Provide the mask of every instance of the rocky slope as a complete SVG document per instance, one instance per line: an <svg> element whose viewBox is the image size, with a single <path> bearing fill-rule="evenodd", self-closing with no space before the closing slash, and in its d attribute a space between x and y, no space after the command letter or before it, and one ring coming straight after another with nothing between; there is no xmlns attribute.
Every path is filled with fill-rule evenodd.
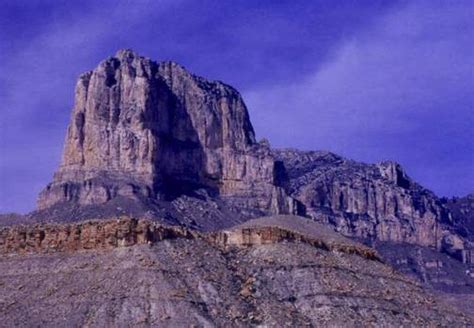
<svg viewBox="0 0 474 328"><path fill-rule="evenodd" d="M44 283L52 289L53 283L75 296L80 285L67 277L84 274L84 283L100 288L98 281L107 281L109 294L88 291L77 301L82 312L77 314L77 322L114 325L124 318L134 319L137 312L146 324L152 322L180 324L178 316L186 316L205 325L209 322L219 324L240 320L247 323L285 322L278 309L291 309L293 317L289 323L298 325L308 322L324 324L376 319L379 324L402 324L411 320L430 323L425 304L419 312L392 310L384 298L371 299L369 287L382 288L378 281L369 281L363 267L351 262L354 258L375 271L386 267L376 261L380 257L397 270L414 276L428 287L443 292L461 305L474 294L472 197L451 200L441 199L412 180L397 163L366 164L352 161L328 152L307 152L295 150L271 150L267 142L257 142L245 104L237 91L228 85L195 76L174 62L157 63L126 49L98 64L97 68L80 76L76 86L75 102L65 141L61 164L52 181L39 195L38 210L23 216L11 214L0 217L0 252L6 256L0 270L8 270L10 264L21 272L14 284L29 278L26 266L43 278L48 269L57 272ZM235 288L233 271L262 273L261 303L236 298L234 289L217 289L230 302L220 310L203 298L202 283L183 271L165 279L161 268L151 272L141 268L139 258L159 256L159 262L173 265L179 252L182 269L190 268L204 274L217 268ZM157 277L166 281L165 291L170 286L188 286L191 296L177 306L167 297L158 317L152 317L155 296L129 289L141 286L130 280L127 264L148 288ZM317 259L339 263L339 256L347 257L348 264L358 278L329 275L329 279L342 279L351 286L360 285L360 295L341 296L333 286L315 273L321 274ZM295 217L269 222L250 220L265 214L303 214L325 225L311 225ZM60 294L49 303L41 288L35 298L59 321L62 314L53 309L67 294ZM3 303L3 310L12 320L34 305L16 301L19 307ZM195 255L203 264L199 266L190 253L182 253L178 245L190 251L195 247L222 260ZM379 254L345 239L340 243L331 229L377 249ZM107 264L128 288L121 291L100 264ZM303 295L298 284L310 289L313 280L325 292ZM129 313L120 297L137 300L137 310ZM415 293L410 284L392 285L396 293ZM136 217L150 221L107 221L122 216ZM123 251L138 256L121 265ZM288 305L280 295L282 289L291 291ZM25 296L21 291L8 290L14 300ZM104 303L103 308L84 300L88 297ZM40 313L23 320L47 320ZM269 287L280 273L282 278L274 290ZM395 307L409 300L398 294ZM82 270L88 261L94 262L93 271ZM447 320L436 310L431 320ZM98 218L105 222L72 223ZM333 308L350 309L338 315ZM266 318L258 317L259 310L269 314ZM281 263L277 266L264 267L265 263ZM283 287L283 279L292 283ZM67 312L74 305L64 305ZM43 262L48 264L46 269L39 266ZM380 319L380 313L390 319ZM387 305L373 305L379 301Z"/></svg>
<svg viewBox="0 0 474 328"><path fill-rule="evenodd" d="M171 62L156 63L129 50L121 50L113 57L104 61L94 70L81 75L76 86L74 107L65 142L62 162L51 183L41 192L38 202L39 210L47 209L57 204L72 203L82 205L104 204L117 197L121 196L138 202L163 200L170 201L181 195L202 189L213 195L218 195L232 205L241 208L248 208L270 213L297 213L296 204L283 190L278 167L268 148L257 143L247 110L239 94L235 89L220 82L209 81L191 74L178 64Z"/></svg>
<svg viewBox="0 0 474 328"><path fill-rule="evenodd" d="M445 205L450 211L452 215L453 223L459 233L474 242L474 193L469 194L464 197L447 199L443 197L442 201Z"/></svg>
<svg viewBox="0 0 474 328"><path fill-rule="evenodd" d="M229 230L205 234L181 228L165 226L148 221L128 219L108 221L90 221L85 223L3 228L0 234L0 296L1 326L115 326L119 327L140 326L160 326L171 327L192 325L205 327L220 326L359 326L361 322L375 326L466 326L474 324L471 318L455 310L424 290L415 282L397 273L377 259L376 254L367 247L346 239L327 228L302 218L290 217L274 217L256 220Z"/></svg>
<svg viewBox="0 0 474 328"><path fill-rule="evenodd" d="M415 244L440 250L467 263L473 261L467 238L459 233L460 227L454 227L451 212L435 195L412 181L397 163L390 162L368 165L351 161L330 153L271 150L267 143L257 143L245 104L236 90L220 82L206 80L193 75L174 62L158 63L123 49L114 56L100 63L96 69L81 75L76 86L75 103L66 137L62 162L51 183L39 194L38 211L29 216L28 221L63 221L121 215L131 215L158 219L171 224L182 224L202 231L227 227L251 218L271 213L304 213L317 220L334 225L343 234L369 242L377 241Z"/></svg>
<svg viewBox="0 0 474 328"><path fill-rule="evenodd" d="M347 236L360 240L379 249L392 265L414 275L431 286L441 290L474 293L474 280L469 271L474 261L473 245L465 235L461 234L450 209L433 193L414 182L396 162L386 162L375 164L359 163L328 152L308 152L288 149L286 150L274 150L275 157L284 163L289 179L288 191L291 195L305 205L307 214L315 220L334 226L336 230ZM452 265L452 258L461 264Z"/></svg>

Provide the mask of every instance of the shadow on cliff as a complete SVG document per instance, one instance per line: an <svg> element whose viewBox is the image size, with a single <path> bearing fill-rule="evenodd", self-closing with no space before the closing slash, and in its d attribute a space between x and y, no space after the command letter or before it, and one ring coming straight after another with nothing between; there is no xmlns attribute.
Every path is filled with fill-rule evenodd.
<svg viewBox="0 0 474 328"><path fill-rule="evenodd" d="M218 188L203 180L206 157L196 129L193 125L192 120L184 104L165 82L158 77L150 93L149 101L153 103L147 106L150 110L144 113L144 123L148 122L151 126L147 126L159 143L154 154L154 163L157 173L153 183L154 192L165 200L171 201L182 195L189 195L195 197L199 197L197 190L204 189L211 195L218 195Z"/></svg>

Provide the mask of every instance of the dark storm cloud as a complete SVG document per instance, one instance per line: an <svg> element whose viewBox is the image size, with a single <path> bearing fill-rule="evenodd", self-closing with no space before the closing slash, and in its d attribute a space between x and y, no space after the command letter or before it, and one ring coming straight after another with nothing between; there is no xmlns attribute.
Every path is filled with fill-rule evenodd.
<svg viewBox="0 0 474 328"><path fill-rule="evenodd" d="M403 162L412 176L441 194L463 193L472 188L472 113L472 48L468 40L473 37L472 2L445 2L331 1L151 1L3 1L0 5L0 94L1 114L0 129L0 211L32 210L37 192L49 181L59 161L66 126L72 105L75 79L81 72L92 69L98 62L122 48L132 48L144 55L158 60L173 59L198 74L232 84L242 91L246 98L258 135L268 137L274 145L312 149L325 148L364 160L372 161L390 158Z"/></svg>

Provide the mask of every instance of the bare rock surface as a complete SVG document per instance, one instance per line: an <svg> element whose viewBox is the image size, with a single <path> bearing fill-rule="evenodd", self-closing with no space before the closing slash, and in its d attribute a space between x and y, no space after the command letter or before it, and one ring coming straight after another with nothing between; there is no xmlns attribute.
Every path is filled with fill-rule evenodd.
<svg viewBox="0 0 474 328"><path fill-rule="evenodd" d="M311 222L305 223L308 233L300 233L309 239L266 239L266 243L233 244L218 237L219 233L241 233L247 231L269 236L275 227L294 234L292 218L273 217L255 221L239 228L206 234L175 227L166 227L155 222L130 219L107 221L94 221L64 225L43 225L23 227L29 231L45 231L45 236L60 236L52 231L71 231L81 227L77 245L88 245L92 248L44 248L31 248L29 252L11 247L0 259L0 326L91 326L141 327L156 326L172 327L192 325L202 327L227 326L336 326L355 327L361 324L379 326L468 326L473 324L472 318L450 307L425 290L416 282L398 273L379 261L356 253L321 247L308 241L316 238L354 247L358 245L328 230L322 232ZM20 235L18 227L5 228L0 235ZM148 236L144 231L156 231Z"/></svg>
<svg viewBox="0 0 474 328"><path fill-rule="evenodd" d="M11 227L4 227L0 229L0 254L17 254L63 252L72 252L84 250L98 250L152 243L166 239L181 238L196 239L197 232L177 226L169 226L158 224L148 220L138 220L125 217L114 220L100 220L88 221L72 224L52 224L18 225Z"/></svg>
<svg viewBox="0 0 474 328"><path fill-rule="evenodd" d="M236 89L218 81L210 81L192 74L176 63L152 61L129 50L122 50L79 77L76 87L74 107L65 140L63 156L52 182L39 194L38 209L26 215L0 214L0 303L1 325L28 326L48 323L52 326L180 326L194 324L198 326L305 326L356 326L361 322L378 326L473 326L468 318L444 305L410 279L392 271L383 261L399 271L417 278L423 284L468 313L466 306L474 294L473 197L441 199L412 180L398 163L365 164L323 151L272 150L267 141L257 142L245 104ZM301 214L317 222L289 215L255 218L277 214Z"/></svg>
<svg viewBox="0 0 474 328"><path fill-rule="evenodd" d="M459 233L474 242L474 192L463 197L457 197L449 199L445 198L442 199L446 206L450 211L452 213L453 223L456 226Z"/></svg>
<svg viewBox="0 0 474 328"><path fill-rule="evenodd" d="M304 236L313 240L322 240L329 245L334 244L334 245L339 244L347 246L356 246L360 248L369 249L361 244L351 240L334 231L332 227L322 224L306 218L289 215L279 215L277 216L269 216L250 220L229 229L227 231L236 231L253 230L258 231L259 228L274 227L283 231L292 232L301 236Z"/></svg>
<svg viewBox="0 0 474 328"><path fill-rule="evenodd" d="M289 197L281 186L284 181L279 181L278 166L271 155L270 149L256 142L254 133L246 107L239 93L234 88L217 81L209 81L191 74L178 64L171 62L158 63L140 56L129 50L122 50L112 57L100 63L96 69L81 75L76 85L75 102L65 141L62 162L51 183L41 192L38 202L38 210L45 210L56 204L71 203L82 205L104 204L117 197L125 197L141 202L144 198L150 201L163 200L170 201L184 194L192 194L195 190L203 188L238 207L256 209L269 213L296 213L296 202Z"/></svg>
<svg viewBox="0 0 474 328"><path fill-rule="evenodd" d="M462 214L469 214L470 205L467 198L456 201L439 199L435 194L414 182L396 162L386 162L375 164L366 164L347 159L329 152L321 151L300 151L292 149L274 150L275 157L284 163L289 179L288 189L290 194L305 206L307 214L316 221L329 225L346 236L359 240L376 248L382 257L394 267L417 278L427 286L443 292L458 294L474 294L474 277L473 273L474 255L469 219ZM451 299L456 296L448 295Z"/></svg>
<svg viewBox="0 0 474 328"><path fill-rule="evenodd" d="M375 239L385 241L404 242L439 248L444 234L450 233L443 224L449 221L449 214L434 194L414 183L396 163L388 162L372 165L355 162L327 152L305 152L293 150L274 151L280 159L284 161L290 180L290 192L306 205L307 213L315 219L324 220L324 213L329 214L327 219L342 233L364 239Z"/></svg>

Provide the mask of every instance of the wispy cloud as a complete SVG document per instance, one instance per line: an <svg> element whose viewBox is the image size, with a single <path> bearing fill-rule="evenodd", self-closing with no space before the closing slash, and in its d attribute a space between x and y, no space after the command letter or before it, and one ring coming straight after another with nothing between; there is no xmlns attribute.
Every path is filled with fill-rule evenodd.
<svg viewBox="0 0 474 328"><path fill-rule="evenodd" d="M244 91L258 135L270 138L275 145L327 149L370 161L389 157L401 161L415 177L441 193L461 193L470 185L455 178L463 174L472 176L472 142L468 141L472 119L472 48L466 45L472 36L472 1L415 1L408 5L403 1L346 1L336 2L323 0L251 1L103 0L64 1L34 0L27 1L5 0L0 3L0 174L0 211L33 209L37 192L49 181L58 163L65 131L73 101L73 87L79 74L96 66L98 62L122 48L130 48L157 60L174 59L200 75L225 81Z"/></svg>
<svg viewBox="0 0 474 328"><path fill-rule="evenodd" d="M2 45L2 65L0 69L0 99L1 109L0 132L0 211L33 209L37 193L50 181L53 171L58 165L64 136L73 102L75 80L79 74L94 67L99 60L113 54L116 49L127 47L127 41L121 42L121 36L126 35L128 30L151 15L157 15L168 10L179 2L165 1L140 1L138 6L130 9L126 1L120 2L101 2L102 6L66 7L56 8L57 14L51 14L53 20L42 22L37 32L22 31L19 36L32 34L25 40L12 40L16 45ZM32 1L30 10L41 8L41 4ZM2 35L2 39L11 40L15 35ZM6 34L11 32L6 27L0 31ZM71 15L69 11L78 11ZM23 25L29 23L21 20ZM102 48L101 44L109 45Z"/></svg>
<svg viewBox="0 0 474 328"><path fill-rule="evenodd" d="M348 39L341 45L332 61L291 84L276 87L270 86L246 91L245 96L259 135L269 137L275 146L284 147L292 146L308 149L326 149L365 161L377 161L390 158L402 162L413 176L429 187L442 194L465 193L474 190L474 185L465 181L474 181L474 95L472 91L474 87L473 71L474 63L474 27L471 2L433 6L418 3L399 9L375 22L373 27Z"/></svg>

